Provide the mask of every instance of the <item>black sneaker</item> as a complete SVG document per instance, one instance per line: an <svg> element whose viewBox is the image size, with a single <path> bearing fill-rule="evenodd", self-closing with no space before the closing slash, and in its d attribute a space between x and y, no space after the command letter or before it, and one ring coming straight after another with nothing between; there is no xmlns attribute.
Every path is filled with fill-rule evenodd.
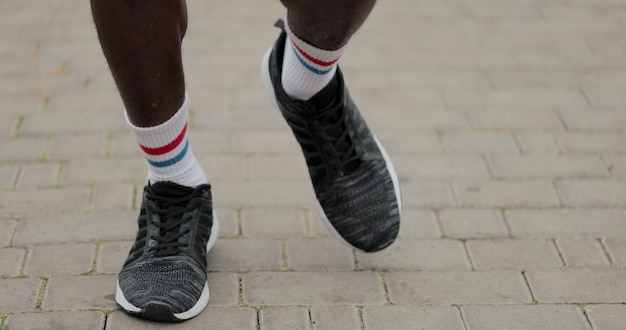
<svg viewBox="0 0 626 330"><path fill-rule="evenodd" d="M293 132L302 149L306 161L316 197L318 213L329 229L343 241L354 248L367 252L379 251L393 243L399 231L401 202L398 180L392 165L385 151L369 129L349 94L339 67L333 81L307 102L294 100L287 96L282 86L281 79L283 55L286 39L283 22L279 20L276 25L283 30L275 44L266 54L262 64L262 79L270 98L274 100ZM325 106L320 106L320 101L327 100L330 94L330 99Z"/></svg>
<svg viewBox="0 0 626 330"><path fill-rule="evenodd" d="M207 266L206 255L216 240L218 233L218 220L213 214L210 185L202 185L194 189L169 182L158 182L144 188L142 207L138 220L138 233L135 242L119 275L116 293L116 301L124 311L157 321L182 321L198 315L207 305L209 298L209 291L207 283Z"/></svg>

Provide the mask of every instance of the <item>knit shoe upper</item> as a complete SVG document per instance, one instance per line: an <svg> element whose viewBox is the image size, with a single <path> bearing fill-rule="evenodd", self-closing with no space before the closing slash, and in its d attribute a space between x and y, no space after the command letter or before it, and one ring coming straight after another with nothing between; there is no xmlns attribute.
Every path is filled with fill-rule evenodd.
<svg viewBox="0 0 626 330"><path fill-rule="evenodd" d="M283 90L281 81L282 55L286 40L286 34L283 30L272 49L267 53L263 63L264 82L271 97L275 99L277 105L300 145L306 161L318 204L318 211L330 230L351 246L366 252L374 252L385 248L395 240L399 230L401 202L399 187L395 172L383 148L371 132L350 96L343 79L341 71L337 68L336 80L308 101L292 100ZM329 95L329 91L334 97L327 106L320 108L313 101L319 95Z"/></svg>
<svg viewBox="0 0 626 330"><path fill-rule="evenodd" d="M217 235L217 220L213 216L210 185L202 185L194 189L169 182L159 182L144 188L143 200L138 223L138 231L136 240L119 275L116 301L127 312L140 315L146 318L161 321L180 321L196 316L208 303L209 294L206 275L207 262L206 255Z"/></svg>

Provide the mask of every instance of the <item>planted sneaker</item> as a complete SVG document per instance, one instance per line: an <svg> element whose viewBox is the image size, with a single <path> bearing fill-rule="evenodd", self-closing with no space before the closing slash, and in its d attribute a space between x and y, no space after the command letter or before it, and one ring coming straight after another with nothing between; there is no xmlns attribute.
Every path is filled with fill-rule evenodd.
<svg viewBox="0 0 626 330"><path fill-rule="evenodd" d="M265 55L262 65L262 79L267 92L277 105L300 145L306 161L316 198L316 206L320 217L332 233L349 245L365 252L373 252L381 250L393 243L398 234L400 222L401 199L398 180L390 160L383 148L368 127L351 98L345 85L341 71L337 69L336 76L330 84L308 101L292 100L283 90L281 80L283 55L286 39L283 22L279 20L276 25L283 30L275 44ZM329 99L329 94L332 101L326 106L319 106L318 100Z"/></svg>
<svg viewBox="0 0 626 330"><path fill-rule="evenodd" d="M206 306L209 300L209 291L207 283L207 266L206 255L215 242L218 234L218 220L213 216L210 185L202 185L196 188L190 188L170 182L158 182L144 188L141 210L138 220L138 231L136 240L119 275L116 293L116 301L124 311L157 321L183 321L198 315Z"/></svg>

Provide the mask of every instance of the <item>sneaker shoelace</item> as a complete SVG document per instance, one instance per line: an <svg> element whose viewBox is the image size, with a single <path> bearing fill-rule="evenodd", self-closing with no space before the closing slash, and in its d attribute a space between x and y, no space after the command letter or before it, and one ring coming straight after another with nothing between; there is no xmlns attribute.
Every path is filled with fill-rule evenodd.
<svg viewBox="0 0 626 330"><path fill-rule="evenodd" d="M159 234L150 237L158 243L149 249L155 251L157 256L170 256L178 254L181 248L187 247L187 243L179 242L179 238L187 234L191 231L189 228L181 231L180 226L192 220L192 217L184 216L187 212L193 211L193 207L188 203L194 195L193 193L179 198L164 197L156 195L151 196L151 199L156 202L158 206L152 211L160 216L161 222L153 222L152 224L159 229Z"/></svg>
<svg viewBox="0 0 626 330"><path fill-rule="evenodd" d="M336 172L342 170L347 174L352 173L360 164L363 151L355 141L354 131L349 125L345 111L342 109L338 111L327 111L316 116L311 120L305 122L306 131L309 131L323 143L323 149L321 152L315 151L310 152L311 156L318 156L331 159L332 170ZM317 173L323 168L323 163L321 162L314 166Z"/></svg>

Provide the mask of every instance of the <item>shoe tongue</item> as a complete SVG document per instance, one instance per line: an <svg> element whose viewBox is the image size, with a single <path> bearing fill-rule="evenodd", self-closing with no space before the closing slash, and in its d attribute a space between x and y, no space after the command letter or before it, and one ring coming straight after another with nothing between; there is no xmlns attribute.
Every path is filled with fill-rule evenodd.
<svg viewBox="0 0 626 330"><path fill-rule="evenodd" d="M172 182L166 181L168 182L157 182L150 185L155 195L168 198L177 198L185 196L189 194L194 191L194 188L183 186Z"/></svg>
<svg viewBox="0 0 626 330"><path fill-rule="evenodd" d="M339 84L337 78L336 74L327 85L321 90L306 102L314 106L322 111L328 108L333 104L338 94L339 88Z"/></svg>

